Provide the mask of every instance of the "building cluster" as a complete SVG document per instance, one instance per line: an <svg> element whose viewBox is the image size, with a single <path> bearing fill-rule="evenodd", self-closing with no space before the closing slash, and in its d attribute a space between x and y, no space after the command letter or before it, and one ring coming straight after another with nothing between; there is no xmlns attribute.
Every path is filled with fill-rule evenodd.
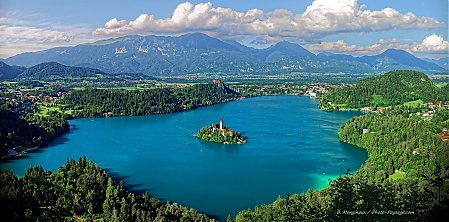
<svg viewBox="0 0 449 222"><path fill-rule="evenodd" d="M328 92L330 85L326 83L315 83L317 84L312 84L306 85L305 93L304 94L309 96L312 97L317 97L317 95L323 94L327 92Z"/></svg>
<svg viewBox="0 0 449 222"><path fill-rule="evenodd" d="M416 115L419 116L423 117L424 120L430 120L433 116L438 110L449 110L449 103L447 102L442 103L435 102L431 103L425 103L420 106L430 109L428 111L424 112L417 112Z"/></svg>
<svg viewBox="0 0 449 222"><path fill-rule="evenodd" d="M210 128L211 132L214 132L218 130L220 131L222 136L226 135L227 133L229 136L233 136L233 132L231 131L226 130L224 127L223 123L223 119L221 117L219 124L212 124L212 126Z"/></svg>
<svg viewBox="0 0 449 222"><path fill-rule="evenodd" d="M59 92L53 95L46 95L40 91L24 91L14 89L4 92L4 97L0 97L0 105L6 104L12 110L20 114L24 114L29 112L32 108L33 104L40 102L46 102L41 104L42 106L49 107L55 106L59 103L60 98L66 95L66 92Z"/></svg>
<svg viewBox="0 0 449 222"><path fill-rule="evenodd" d="M224 90L225 86L224 88L224 83L221 81L223 80L215 79L211 82L214 84L215 84L219 87Z"/></svg>
<svg viewBox="0 0 449 222"><path fill-rule="evenodd" d="M241 93L252 93L255 95L262 95L283 94L304 95L314 97L316 97L324 93L328 92L328 89L338 87L338 85L326 83L310 83L308 84L301 84L303 85L295 84L267 84L263 85L253 84L230 84L229 87L235 91Z"/></svg>
<svg viewBox="0 0 449 222"><path fill-rule="evenodd" d="M442 142L449 143L449 130L445 128L446 129L441 130L443 131L438 134L438 135Z"/></svg>
<svg viewBox="0 0 449 222"><path fill-rule="evenodd" d="M441 103L437 102L434 102L430 103L423 103L422 106L425 107L430 108L428 109L435 110L439 108L448 109L449 109L449 102L443 102Z"/></svg>
<svg viewBox="0 0 449 222"><path fill-rule="evenodd" d="M383 113L385 109L384 107L379 107L375 108L371 107L364 107L359 109L361 110L359 111L366 112L376 112L374 111L378 112Z"/></svg>

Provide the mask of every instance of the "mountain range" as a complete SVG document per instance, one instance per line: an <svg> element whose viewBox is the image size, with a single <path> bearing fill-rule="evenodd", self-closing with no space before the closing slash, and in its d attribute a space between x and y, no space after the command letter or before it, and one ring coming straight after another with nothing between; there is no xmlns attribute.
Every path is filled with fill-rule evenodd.
<svg viewBox="0 0 449 222"><path fill-rule="evenodd" d="M3 61L10 65L30 67L45 62L57 62L65 65L97 69L107 73L141 73L152 76L176 75L198 73L231 74L270 74L296 72L333 72L356 73L378 73L398 69L410 69L432 73L440 73L447 72L447 67L443 62L420 59L405 51L390 49L378 55L357 57L346 55L323 53L316 55L297 44L284 41L264 49L257 49L245 46L235 41L223 41L198 32L177 37L169 36L143 36L135 35L109 39L87 44L83 44L71 47L59 47L36 52L23 53L8 58Z"/></svg>

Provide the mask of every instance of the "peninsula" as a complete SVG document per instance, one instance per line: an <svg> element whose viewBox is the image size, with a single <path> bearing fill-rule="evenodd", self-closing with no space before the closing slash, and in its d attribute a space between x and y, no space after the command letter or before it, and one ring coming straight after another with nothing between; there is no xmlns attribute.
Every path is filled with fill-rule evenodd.
<svg viewBox="0 0 449 222"><path fill-rule="evenodd" d="M223 123L223 119L221 117L219 124L213 124L210 126L206 126L200 129L198 133L194 135L203 140L220 143L227 144L241 144L246 143L246 138L242 136L239 132L232 130L229 126L225 126Z"/></svg>

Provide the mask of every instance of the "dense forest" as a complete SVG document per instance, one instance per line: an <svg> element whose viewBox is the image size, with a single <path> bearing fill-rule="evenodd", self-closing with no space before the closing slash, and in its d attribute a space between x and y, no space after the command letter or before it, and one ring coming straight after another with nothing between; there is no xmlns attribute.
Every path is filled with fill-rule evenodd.
<svg viewBox="0 0 449 222"><path fill-rule="evenodd" d="M54 112L49 112L47 116L31 115L20 116L15 112L11 111L4 105L0 107L0 150L3 157L5 149L16 147L34 147L46 145L50 140L68 130L69 129L69 125L66 119L62 113L53 111Z"/></svg>
<svg viewBox="0 0 449 222"><path fill-rule="evenodd" d="M369 157L364 166L360 169L358 174L365 174L378 181L382 180L398 171L406 173L408 179L420 179L422 174L427 174L435 170L435 163L442 163L442 168L449 168L449 144L441 142L436 134L448 125L449 113L447 110L438 112L434 118L430 121L421 121L406 117L406 113L398 111L399 108L395 108L383 114L376 113L372 113L351 119L343 126L339 132L339 136L342 141L367 149ZM422 182L421 179L416 182Z"/></svg>
<svg viewBox="0 0 449 222"><path fill-rule="evenodd" d="M198 84L187 87L172 89L125 90L115 89L87 89L74 91L60 101L68 109L72 109L76 110L73 114L74 117L102 117L106 115L111 116L124 116L145 115L167 113L193 109L198 107L235 100L238 96L238 94L225 86L220 84Z"/></svg>
<svg viewBox="0 0 449 222"><path fill-rule="evenodd" d="M262 221L266 222L273 221L385 221L419 221L434 220L445 213L435 206L428 203L432 200L432 196L424 192L417 192L412 185L405 188L402 184L393 183L387 180L383 183L370 183L366 177L361 177L357 178L347 172L335 180L330 181L329 187L322 190L309 190L305 193L289 195L284 198L280 197L272 203L258 206L251 210L250 209L239 212L234 221L239 222Z"/></svg>
<svg viewBox="0 0 449 222"><path fill-rule="evenodd" d="M48 80L48 81L60 79L79 78L96 77L101 74L105 75L107 74L97 69L86 68L82 67L75 67L67 66L54 62L46 62L48 63L43 63L30 67L20 74L17 78L21 79L42 80Z"/></svg>
<svg viewBox="0 0 449 222"><path fill-rule="evenodd" d="M175 203L163 203L151 197L147 194L137 195L126 191L122 182L116 184L108 174L96 164L83 157L79 161L69 160L55 172L46 171L41 167L30 167L22 178L18 178L10 171L4 171L0 169L0 206L2 210L2 221L117 221L214 221L194 210L186 208Z"/></svg>
<svg viewBox="0 0 449 222"><path fill-rule="evenodd" d="M355 86L350 87L338 88L331 90L320 98L319 105L321 109L350 109L366 107L382 107L402 104L402 103L419 99L425 102L444 101L449 100L449 90L444 90L448 88L438 88L429 78L426 74L414 71L404 70L395 70L376 77L367 78L359 81Z"/></svg>

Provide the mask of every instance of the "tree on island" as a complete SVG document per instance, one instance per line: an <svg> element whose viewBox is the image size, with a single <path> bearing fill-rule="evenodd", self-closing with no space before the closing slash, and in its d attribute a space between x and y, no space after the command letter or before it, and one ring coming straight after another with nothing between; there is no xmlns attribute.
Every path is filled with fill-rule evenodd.
<svg viewBox="0 0 449 222"><path fill-rule="evenodd" d="M204 140L226 144L241 144L246 143L246 138L242 136L239 132L232 130L229 126L225 126L223 123L223 119L221 117L219 124L213 124L210 126L206 126L200 129L198 133L194 135L203 140Z"/></svg>

